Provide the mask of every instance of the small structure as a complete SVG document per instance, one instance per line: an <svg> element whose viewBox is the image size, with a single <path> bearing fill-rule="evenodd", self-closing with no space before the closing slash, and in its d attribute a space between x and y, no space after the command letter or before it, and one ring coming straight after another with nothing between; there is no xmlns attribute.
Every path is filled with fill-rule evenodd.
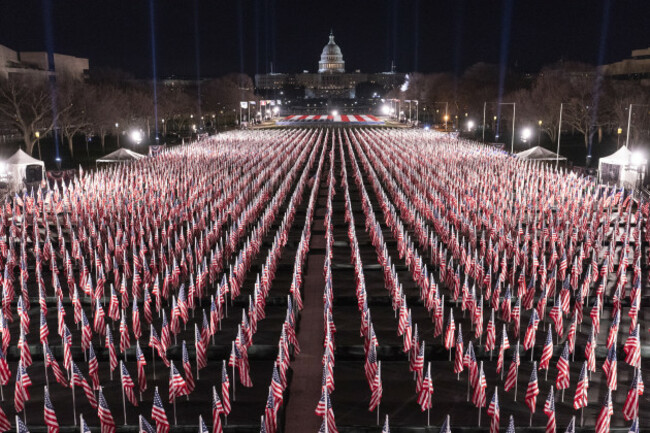
<svg viewBox="0 0 650 433"><path fill-rule="evenodd" d="M45 167L43 161L36 159L29 155L21 149L20 149L6 160L6 171L9 177L10 190L18 191L27 186L39 183L44 179Z"/></svg>
<svg viewBox="0 0 650 433"><path fill-rule="evenodd" d="M568 159L551 151L540 146L536 146L521 152L516 153L515 156L523 160L540 161L550 162L555 161L560 161L564 162Z"/></svg>
<svg viewBox="0 0 650 433"><path fill-rule="evenodd" d="M624 145L613 154L599 159L599 182L605 184L615 184L630 189L634 188L643 184L644 179L647 166L647 160L640 152L632 152Z"/></svg>
<svg viewBox="0 0 650 433"><path fill-rule="evenodd" d="M98 163L108 163L123 162L136 161L146 157L145 155L123 148L117 150L108 154L101 158L96 161Z"/></svg>

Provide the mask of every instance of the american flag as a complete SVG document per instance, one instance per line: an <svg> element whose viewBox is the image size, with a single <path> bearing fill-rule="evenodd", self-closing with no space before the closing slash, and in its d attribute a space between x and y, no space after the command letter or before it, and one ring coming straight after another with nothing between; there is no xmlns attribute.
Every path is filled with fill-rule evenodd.
<svg viewBox="0 0 650 433"><path fill-rule="evenodd" d="M11 376L11 372L3 352L1 348L0 349L0 384L5 386L8 382Z"/></svg>
<svg viewBox="0 0 650 433"><path fill-rule="evenodd" d="M44 389L44 421L47 427L49 433L59 433L59 426L55 410L51 402L48 388L46 386Z"/></svg>
<svg viewBox="0 0 650 433"><path fill-rule="evenodd" d="M597 417L595 429L595 433L609 433L610 427L611 416L613 415L613 408L611 394L611 389L608 388L601 408Z"/></svg>
<svg viewBox="0 0 650 433"><path fill-rule="evenodd" d="M23 421L17 414L15 418L16 420L16 433L30 433Z"/></svg>
<svg viewBox="0 0 650 433"><path fill-rule="evenodd" d="M486 389L487 385L485 375L483 369L483 362L481 361L479 369L478 376L476 383L473 390L472 401L475 406L479 408L486 406Z"/></svg>
<svg viewBox="0 0 650 433"><path fill-rule="evenodd" d="M112 333L108 324L107 323L106 328L105 346L108 350L109 354L109 365L111 372L116 368L118 364L117 357L113 341Z"/></svg>
<svg viewBox="0 0 650 433"><path fill-rule="evenodd" d="M561 390L566 389L570 386L570 374L569 351L569 347L568 342L566 342L563 350L559 359L558 358L557 367L558 373L556 381L556 385L557 389Z"/></svg>
<svg viewBox="0 0 650 433"><path fill-rule="evenodd" d="M277 429L277 408L274 397L273 391L269 386L269 391L264 413L264 426L267 432L271 433L275 433Z"/></svg>
<svg viewBox="0 0 650 433"><path fill-rule="evenodd" d="M628 421L638 418L639 408L639 396L644 392L639 388L640 380L640 370L638 367L635 371L633 379L629 390L627 394L623 409L624 419Z"/></svg>
<svg viewBox="0 0 650 433"><path fill-rule="evenodd" d="M609 388L616 391L617 383L617 362L616 347L616 343L614 343L608 352L606 359L603 364L603 370L607 378L607 383Z"/></svg>
<svg viewBox="0 0 650 433"><path fill-rule="evenodd" d="M513 389L517 382L518 370L520 363L519 346L519 342L517 342L514 353L513 354L513 358L511 363L507 374L504 389L507 393L508 392Z"/></svg>
<svg viewBox="0 0 650 433"><path fill-rule="evenodd" d="M45 355L45 359L46 367L51 367L56 379L56 381L65 387L68 387L68 383L67 379L63 373L56 359L52 353L48 345L44 344ZM2 364L0 361L0 372L2 369Z"/></svg>
<svg viewBox="0 0 650 433"><path fill-rule="evenodd" d="M46 318L42 311L40 313L40 340L41 344L47 343L47 341L49 333L49 329L47 323Z"/></svg>
<svg viewBox="0 0 650 433"><path fill-rule="evenodd" d="M365 373L367 381L369 385L370 389L372 389L372 383L376 374L377 366L377 362L376 347L374 344L370 344L367 351L366 356L366 360L364 366Z"/></svg>
<svg viewBox="0 0 650 433"><path fill-rule="evenodd" d="M625 361L631 366L636 367L640 364L641 356L640 331L640 324L634 329L633 329L625 343L623 348L626 355Z"/></svg>
<svg viewBox="0 0 650 433"><path fill-rule="evenodd" d="M212 390L213 397L212 408L212 412L213 420L212 429L213 433L222 433L223 429L221 419L221 415L224 411L223 405L218 393L215 387L213 385Z"/></svg>
<svg viewBox="0 0 650 433"><path fill-rule="evenodd" d="M537 396L539 393L537 373L537 363L538 362L534 361L532 370L526 393L525 400L526 404L531 412L533 413L535 412L536 400Z"/></svg>
<svg viewBox="0 0 650 433"><path fill-rule="evenodd" d="M31 380L25 368L20 360L16 370L15 390L14 395L14 405L16 412L21 412L25 406L25 402L30 399L29 388L32 384Z"/></svg>
<svg viewBox="0 0 650 433"><path fill-rule="evenodd" d="M84 419L82 414L81 416L80 414L80 433L91 433L91 431L88 425Z"/></svg>
<svg viewBox="0 0 650 433"><path fill-rule="evenodd" d="M544 412L547 416L546 433L555 433L556 429L555 406L555 400L553 387L552 384L544 406Z"/></svg>
<svg viewBox="0 0 650 433"><path fill-rule="evenodd" d="M525 334L524 341L524 350L529 350L534 345L535 341L535 336L539 322L539 316L536 309L535 311L533 308L530 318L528 326Z"/></svg>
<svg viewBox="0 0 650 433"><path fill-rule="evenodd" d="M138 402L135 393L135 385L128 371L124 362L120 360L121 368L121 384L125 394L127 398L133 406L138 406Z"/></svg>
<svg viewBox="0 0 650 433"><path fill-rule="evenodd" d="M380 433L390 433L389 420L389 415L387 414L385 418L385 421L383 425L382 432Z"/></svg>
<svg viewBox="0 0 650 433"><path fill-rule="evenodd" d="M11 425L9 421L7 416L2 408L0 406L0 432L4 433L5 432L9 430L11 430Z"/></svg>
<svg viewBox="0 0 650 433"><path fill-rule="evenodd" d="M487 410L487 415L491 417L490 428L490 433L499 433L500 411L498 395L498 389L496 386L491 400Z"/></svg>
<svg viewBox="0 0 650 433"><path fill-rule="evenodd" d="M505 324L503 324L501 339L498 356L496 372L499 373L503 370L505 350L509 349L510 345Z"/></svg>
<svg viewBox="0 0 650 433"><path fill-rule="evenodd" d="M104 396L101 387L98 394L98 417L100 421L101 427L101 433L115 433L115 423L107 403Z"/></svg>
<svg viewBox="0 0 650 433"><path fill-rule="evenodd" d="M577 385L573 405L575 410L585 407L588 403L589 376L587 372L588 369L587 364L587 360L583 364Z"/></svg>
<svg viewBox="0 0 650 433"><path fill-rule="evenodd" d="M450 311L448 319L448 323L445 335L444 343L445 349L450 350L454 345L455 322L453 315L453 309L450 309Z"/></svg>
<svg viewBox="0 0 650 433"><path fill-rule="evenodd" d="M183 396L189 394L189 392L185 381L180 374L174 365L173 361L170 361L169 391L169 402L171 403L178 397Z"/></svg>
<svg viewBox="0 0 650 433"><path fill-rule="evenodd" d="M373 411L378 408L381 402L383 391L382 383L381 378L381 360L378 364L377 371L373 382L371 398L369 407L369 411Z"/></svg>
<svg viewBox="0 0 650 433"><path fill-rule="evenodd" d="M432 403L431 403L433 391L433 386L431 376L431 362L429 362L427 366L427 372L424 377L422 385L419 392L417 401L420 406L422 411L426 411L432 407Z"/></svg>
<svg viewBox="0 0 650 433"><path fill-rule="evenodd" d="M95 354L94 349L91 343L88 349L88 368L89 376L91 379L93 385L93 389L97 390L100 386L99 376L98 373L99 365Z"/></svg>
<svg viewBox="0 0 650 433"><path fill-rule="evenodd" d="M144 392L147 388L147 380L146 376L145 367L147 364L146 359L142 351L138 340L136 343L136 356L138 375L138 383L140 392Z"/></svg>
<svg viewBox="0 0 650 433"><path fill-rule="evenodd" d="M18 347L20 352L20 360L25 367L31 366L32 362L32 358L30 349L28 344L26 340L26 336L24 330L21 329L20 336L18 343Z"/></svg>
<svg viewBox="0 0 650 433"><path fill-rule="evenodd" d="M76 387L81 386L90 404L93 408L97 408L97 401L93 392L90 386L83 375L81 371L76 364L72 360L71 369L71 384Z"/></svg>
<svg viewBox="0 0 650 433"><path fill-rule="evenodd" d="M141 415L139 415L139 433L155 433L154 429L151 425L146 419L146 418Z"/></svg>
<svg viewBox="0 0 650 433"><path fill-rule="evenodd" d="M195 323L195 347L196 355L197 369L201 369L207 367L206 341L201 335L198 329L198 325Z"/></svg>
<svg viewBox="0 0 650 433"><path fill-rule="evenodd" d="M491 317L489 321L487 327L486 332L485 351L491 351L494 349L496 340L496 331L494 317L494 307L491 311Z"/></svg>
<svg viewBox="0 0 650 433"><path fill-rule="evenodd" d="M539 369L549 369L549 364L553 354L553 349L552 328L549 326L546 340L543 348L542 355L540 360Z"/></svg>
<svg viewBox="0 0 650 433"><path fill-rule="evenodd" d="M187 389L188 394L192 392L195 388L195 384L192 373L192 368L188 354L185 339L182 342L182 356L183 366L185 374L185 378Z"/></svg>
<svg viewBox="0 0 650 433"><path fill-rule="evenodd" d="M506 433L514 433L516 432L514 422L513 416L511 414L510 416L508 426Z"/></svg>
<svg viewBox="0 0 650 433"><path fill-rule="evenodd" d="M464 346L462 334L462 328L459 322L455 352L454 373L458 374L464 370L463 362L463 354Z"/></svg>
<svg viewBox="0 0 650 433"><path fill-rule="evenodd" d="M158 391L158 387L156 387L154 393L153 403L152 408L151 417L156 423L156 433L168 433L170 429L170 425L167 418L163 404Z"/></svg>
<svg viewBox="0 0 650 433"><path fill-rule="evenodd" d="M226 366L226 361L223 359L222 366L221 387L221 391L223 408L223 412L226 416L230 413L231 409L229 389L230 387L230 382Z"/></svg>

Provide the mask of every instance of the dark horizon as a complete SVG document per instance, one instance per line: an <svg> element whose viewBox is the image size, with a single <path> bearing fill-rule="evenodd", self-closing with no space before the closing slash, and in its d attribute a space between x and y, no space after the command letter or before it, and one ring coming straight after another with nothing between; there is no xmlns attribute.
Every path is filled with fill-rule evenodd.
<svg viewBox="0 0 650 433"><path fill-rule="evenodd" d="M537 72L542 66L562 60L598 64L615 62L629 57L632 50L650 46L646 25L650 4L640 1L567 1L501 0L498 6L475 0L460 0L453 2L414 0L388 0L378 5L370 1L350 3L337 1L325 3L273 0L214 3L201 0L182 2L154 1L156 60L158 77L210 77L220 76L232 72L243 72L249 75L270 72L272 62L274 72L315 71L320 54L331 28L344 55L347 71L379 72L388 71L393 60L400 72L450 72L459 74L469 66L479 62L498 64L522 72ZM150 2L121 0L109 2L34 0L3 0L0 17L0 43L17 51L43 51L52 45L54 52L90 58L90 69L105 68L121 69L140 78L151 78L152 72ZM52 39L48 41L46 27L48 3L51 9Z"/></svg>

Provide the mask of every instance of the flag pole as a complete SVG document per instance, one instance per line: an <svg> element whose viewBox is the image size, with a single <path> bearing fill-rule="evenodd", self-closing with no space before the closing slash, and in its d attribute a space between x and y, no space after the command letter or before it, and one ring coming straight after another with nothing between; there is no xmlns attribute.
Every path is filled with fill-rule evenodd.
<svg viewBox="0 0 650 433"><path fill-rule="evenodd" d="M445 305L444 300L445 302L445 297L444 294L441 298L442 312L441 310L442 329L443 327L441 334L441 341L444 345L444 333L445 335L444 328L444 313Z"/></svg>
<svg viewBox="0 0 650 433"><path fill-rule="evenodd" d="M125 393L123 383L124 383L123 376L123 369L124 369L123 365L123 361L120 361L120 367L121 382L121 386L123 405L124 425L127 425L126 414Z"/></svg>
<svg viewBox="0 0 650 433"><path fill-rule="evenodd" d="M151 348L152 352L153 370L153 378L155 382L156 380L156 365L155 356L154 347Z"/></svg>
<svg viewBox="0 0 650 433"><path fill-rule="evenodd" d="M479 404L478 411L478 426L480 429L481 421L481 408Z"/></svg>
<svg viewBox="0 0 650 433"><path fill-rule="evenodd" d="M74 423L75 427L77 425L76 406L75 389L74 382L75 381L71 380L71 389L72 393L73 411L73 415Z"/></svg>
<svg viewBox="0 0 650 433"><path fill-rule="evenodd" d="M198 352L198 340L196 340L196 335L198 335L198 326L195 322L195 345L196 365L196 376L197 382L199 379L199 371Z"/></svg>
<svg viewBox="0 0 650 433"><path fill-rule="evenodd" d="M236 385L235 366L235 362L232 367L233 387L233 401L236 401ZM235 342L233 340L232 345L232 352L230 353L234 353L234 346Z"/></svg>
<svg viewBox="0 0 650 433"><path fill-rule="evenodd" d="M49 390L49 379L47 369L47 360L46 347L44 342L43 345L43 353L44 367L44 371L46 383L46 385L48 388Z"/></svg>
<svg viewBox="0 0 650 433"><path fill-rule="evenodd" d="M177 421L176 404L176 398L174 395L173 402L174 422L174 425L177 426Z"/></svg>
<svg viewBox="0 0 650 433"><path fill-rule="evenodd" d="M562 389L561 399L562 403L564 401L564 397L565 389Z"/></svg>
<svg viewBox="0 0 650 433"><path fill-rule="evenodd" d="M530 417L530 421L529 426L532 427L533 412L531 410Z"/></svg>

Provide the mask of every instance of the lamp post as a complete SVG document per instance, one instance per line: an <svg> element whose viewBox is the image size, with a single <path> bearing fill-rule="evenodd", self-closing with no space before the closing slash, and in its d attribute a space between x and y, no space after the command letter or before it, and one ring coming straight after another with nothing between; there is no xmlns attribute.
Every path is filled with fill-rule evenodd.
<svg viewBox="0 0 650 433"><path fill-rule="evenodd" d="M512 105L513 107L512 129L511 144L511 154L514 153L514 143L515 131L516 109L516 103L512 102L508 103L498 102L495 103L498 105ZM485 113L487 101L485 101L484 104L484 122L483 127L485 130ZM497 117L498 116L494 116L494 120L496 121Z"/></svg>
<svg viewBox="0 0 650 433"><path fill-rule="evenodd" d="M119 123L116 122L115 124L117 140L117 147L120 148L120 136L118 128L119 127Z"/></svg>
<svg viewBox="0 0 650 433"><path fill-rule="evenodd" d="M622 128L620 127L618 127L617 132L617 150L620 146L620 136L622 132Z"/></svg>
<svg viewBox="0 0 650 433"><path fill-rule="evenodd" d="M538 122L538 146L540 145L541 139L541 129L543 122L541 119Z"/></svg>
<svg viewBox="0 0 650 433"><path fill-rule="evenodd" d="M40 132L38 131L35 132L35 136L37 139L37 144L39 156L39 159L42 159L41 155L40 138Z"/></svg>
<svg viewBox="0 0 650 433"><path fill-rule="evenodd" d="M556 157L556 170L558 167L559 163L560 145L561 137L562 125L562 121L563 107L564 103L561 103L560 108L559 118L558 133L558 139Z"/></svg>

